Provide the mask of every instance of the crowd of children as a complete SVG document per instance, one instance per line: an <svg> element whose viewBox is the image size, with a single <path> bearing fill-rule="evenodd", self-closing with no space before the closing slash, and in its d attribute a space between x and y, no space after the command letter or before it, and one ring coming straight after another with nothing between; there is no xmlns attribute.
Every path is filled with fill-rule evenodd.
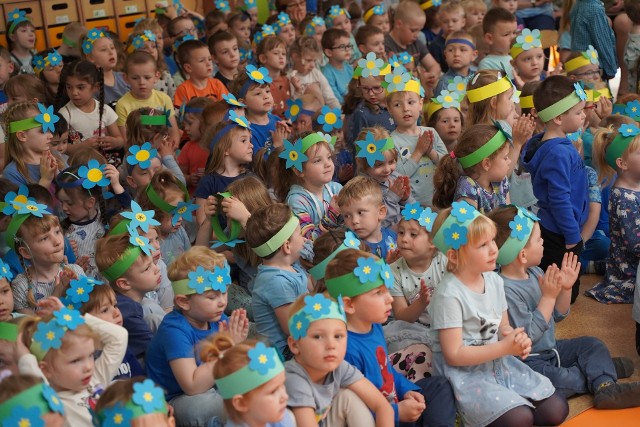
<svg viewBox="0 0 640 427"><path fill-rule="evenodd" d="M0 46L0 102L1 124L0 232L4 235L0 275L0 425L5 426L321 426L525 426L562 424L569 412L567 397L592 393L596 409L640 407L640 382L618 382L634 374L633 360L613 356L598 338L556 339L554 324L566 318L580 291L580 274L596 272L604 276L586 295L600 302L633 304L637 349L640 356L640 310L638 212L640 201L640 95L629 92L614 99L607 80L615 74L614 39L602 6L583 0L563 9L561 55L557 55L550 1L474 0L331 1L277 0L261 24L256 0L214 2L214 9L202 17L176 0L155 10L156 17L138 21L129 35L73 23L65 27L60 48L34 52L36 32L29 15L19 8L8 12L8 49ZM636 89L640 5L627 0L624 9L634 25L628 40L629 80Z"/></svg>

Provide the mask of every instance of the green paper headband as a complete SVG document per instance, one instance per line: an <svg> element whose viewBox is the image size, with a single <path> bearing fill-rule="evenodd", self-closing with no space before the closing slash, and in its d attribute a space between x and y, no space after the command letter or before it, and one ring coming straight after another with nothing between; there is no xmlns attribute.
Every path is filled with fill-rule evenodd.
<svg viewBox="0 0 640 427"><path fill-rule="evenodd" d="M217 238L217 240L212 247L213 248L225 245L233 248L236 244L245 242L243 240L239 240L238 238L242 230L241 224L236 220L231 219L230 231L228 236L224 231L220 223L219 215L217 214L211 217L211 224L213 231ZM233 196L230 192L225 192L217 194L223 198L229 198Z"/></svg>
<svg viewBox="0 0 640 427"><path fill-rule="evenodd" d="M287 239L288 239L292 236L299 224L299 219L293 214L286 224L273 236L266 242L259 246L251 249L260 257L264 257L273 253L281 247Z"/></svg>
<svg viewBox="0 0 640 427"><path fill-rule="evenodd" d="M390 269L383 259L376 260L370 257L362 257L357 260L358 266L350 273L330 279L326 279L325 283L328 291L332 297L337 298L341 296L354 297L370 291L384 285L388 288L392 288L394 279Z"/></svg>
<svg viewBox="0 0 640 427"><path fill-rule="evenodd" d="M446 253L450 249L458 250L462 246L467 243L467 238L468 226L477 218L481 215L480 212L466 201L453 202L450 215L447 217L433 237L432 242L442 253Z"/></svg>
<svg viewBox="0 0 640 427"><path fill-rule="evenodd" d="M0 340L5 340L11 342L16 342L18 335L18 325L6 322L0 322Z"/></svg>
<svg viewBox="0 0 640 427"><path fill-rule="evenodd" d="M109 427L118 425L127 426L131 425L132 420L148 414L157 413L167 414L168 410L164 395L164 391L159 387L150 379L146 379L142 382L133 384L134 392L131 398L123 405L121 401L112 406L102 408L94 417L94 425L101 427Z"/></svg>
<svg viewBox="0 0 640 427"><path fill-rule="evenodd" d="M12 397L0 405L0 418L3 426L32 426L43 425L41 416L48 413L55 412L64 415L64 407L60 399L54 390L48 385L44 383L40 383L31 387Z"/></svg>
<svg viewBox="0 0 640 427"><path fill-rule="evenodd" d="M224 377L216 379L216 386L223 399L230 399L236 395L242 395L261 386L269 381L279 374L284 371L284 367L275 349L271 347L266 347L264 343L258 342L256 346L248 352L249 364L242 368Z"/></svg>
<svg viewBox="0 0 640 427"><path fill-rule="evenodd" d="M619 132L607 148L605 152L605 159L608 165L617 170L616 158L621 158L631 143L640 133L640 129L634 124L629 125L627 124L623 124L618 131Z"/></svg>
<svg viewBox="0 0 640 427"><path fill-rule="evenodd" d="M141 115L140 118L140 122L142 125L161 126L167 126L168 124L168 117L165 115Z"/></svg>
<svg viewBox="0 0 640 427"><path fill-rule="evenodd" d="M162 211L167 213L171 213L177 206L172 205L159 196L153 187L150 182L146 187L145 191L148 197L152 204ZM176 179L175 178L174 182L183 192L186 200L189 200L190 197L188 191L184 185L180 180Z"/></svg>
<svg viewBox="0 0 640 427"><path fill-rule="evenodd" d="M231 284L230 269L229 265L225 262L223 267L215 266L213 271L207 271L203 266L198 266L195 271L188 272L188 278L172 282L171 284L175 295L183 295L202 294L209 290L214 290L223 293L227 293L227 286Z"/></svg>
<svg viewBox="0 0 640 427"><path fill-rule="evenodd" d="M498 150L508 139L504 132L500 129L498 129L497 133L488 141L476 150L473 152L463 157L458 159L458 161L463 168L468 168L477 164Z"/></svg>
<svg viewBox="0 0 640 427"><path fill-rule="evenodd" d="M539 218L525 209L515 206L518 211L515 217L508 223L511 232L499 250L497 261L501 266L506 266L512 262L526 245L533 231L535 222L539 220Z"/></svg>
<svg viewBox="0 0 640 427"><path fill-rule="evenodd" d="M288 323L289 328L292 338L296 340L303 338L307 335L308 328L313 322L324 319L334 319L342 321L346 323L346 319L344 309L342 298L340 297L335 301L326 297L322 294L316 294L314 295L308 295L304 297L305 304L302 308L289 318Z"/></svg>
<svg viewBox="0 0 640 427"><path fill-rule="evenodd" d="M74 48L78 46L78 43L71 40L63 34L62 37L62 42L68 46Z"/></svg>
<svg viewBox="0 0 640 427"><path fill-rule="evenodd" d="M325 259L315 266L309 269L310 275L316 280L324 279L327 265L332 260L336 257L338 253L348 248L359 249L360 245L360 241L354 233L350 231L346 231L343 243L337 248Z"/></svg>
<svg viewBox="0 0 640 427"><path fill-rule="evenodd" d="M129 246L116 262L105 270L100 272L105 278L111 282L115 281L123 275L143 253L139 247L135 246Z"/></svg>
<svg viewBox="0 0 640 427"><path fill-rule="evenodd" d="M581 102L587 100L587 96L581 84L578 82L574 84L574 91L566 97L537 113L542 122L545 123L562 114Z"/></svg>

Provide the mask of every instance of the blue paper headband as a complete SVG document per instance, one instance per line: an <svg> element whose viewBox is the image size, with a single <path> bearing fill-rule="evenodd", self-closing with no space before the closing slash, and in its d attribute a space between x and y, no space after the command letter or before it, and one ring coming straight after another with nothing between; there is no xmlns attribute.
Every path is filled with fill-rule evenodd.
<svg viewBox="0 0 640 427"><path fill-rule="evenodd" d="M215 145L219 142L221 138L225 135L232 129L238 127L244 128L251 131L251 124L246 118L242 116L238 116L236 112L231 109L228 113L229 117L228 118L230 122L223 128L215 134L209 146L210 151L212 152Z"/></svg>
<svg viewBox="0 0 640 427"><path fill-rule="evenodd" d="M474 50L476 50L476 46L469 40L461 38L454 38L450 39L447 39L446 44L445 42L445 47L451 44L461 44L466 45L470 47Z"/></svg>
<svg viewBox="0 0 640 427"><path fill-rule="evenodd" d="M252 85L256 84L260 85L272 83L272 80L267 69L263 67L258 68L253 65L247 65L246 72L249 78L243 85L239 91L238 98L244 98Z"/></svg>

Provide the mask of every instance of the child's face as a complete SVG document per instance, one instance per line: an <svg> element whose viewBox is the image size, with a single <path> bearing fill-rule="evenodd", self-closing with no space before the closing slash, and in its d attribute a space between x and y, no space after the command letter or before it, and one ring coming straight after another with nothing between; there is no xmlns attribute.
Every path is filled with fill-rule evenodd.
<svg viewBox="0 0 640 427"><path fill-rule="evenodd" d="M258 18L258 12L257 8L253 7L255 8L248 9L247 12L249 14L250 18L250 24L252 29L256 27Z"/></svg>
<svg viewBox="0 0 640 427"><path fill-rule="evenodd" d="M354 314L349 314L349 321L355 320L359 323L369 324L386 322L391 313L393 298L384 284L376 288L357 296L351 299L351 304L354 310Z"/></svg>
<svg viewBox="0 0 640 427"><path fill-rule="evenodd" d="M251 133L247 130L242 130L241 132L231 145L231 147L225 152L225 156L228 156L230 159L239 164L247 164L251 163L253 156L253 146L251 142Z"/></svg>
<svg viewBox="0 0 640 427"><path fill-rule="evenodd" d="M506 91L502 93L497 96L497 102L495 120L506 120L510 122L513 118L515 114L515 104L511 101L514 89L512 87Z"/></svg>
<svg viewBox="0 0 640 427"><path fill-rule="evenodd" d="M270 87L269 85L255 85L246 93L245 100L247 110L252 113L265 114L272 110L274 102Z"/></svg>
<svg viewBox="0 0 640 427"><path fill-rule="evenodd" d="M50 149L51 145L50 143L53 137L52 133L50 132L43 133L42 128L38 127L24 131L17 132L18 140L22 143L25 150L40 155Z"/></svg>
<svg viewBox="0 0 640 427"><path fill-rule="evenodd" d="M171 43L177 39L186 35L190 34L197 38L198 34L194 24L192 20L188 19L180 19L176 24L174 28L175 33L172 37Z"/></svg>
<svg viewBox="0 0 640 427"><path fill-rule="evenodd" d="M370 19L368 23L369 24L380 29L384 34L388 34L390 30L390 26L389 15L385 13L381 15L373 15Z"/></svg>
<svg viewBox="0 0 640 427"><path fill-rule="evenodd" d="M13 42L23 48L31 50L34 49L36 40L35 29L32 25L25 25L18 28L14 32L10 37Z"/></svg>
<svg viewBox="0 0 640 427"><path fill-rule="evenodd" d="M160 233L162 236L166 236L169 234L177 232L181 228L183 220L182 218L179 218L175 225L172 222L172 215L168 213L163 213L159 221L161 223L160 228ZM171 205L176 206L181 202L184 202L184 194L181 192L172 188L166 190L165 195L165 201Z"/></svg>
<svg viewBox="0 0 640 427"><path fill-rule="evenodd" d="M316 66L316 62L319 58L320 54L318 52L307 51L300 53L292 53L291 57L293 65L294 70L303 75L309 74Z"/></svg>
<svg viewBox="0 0 640 427"><path fill-rule="evenodd" d="M376 105L380 104L384 98L384 89L382 86L382 76L370 76L368 77L361 77L359 80L359 84L363 99L367 102L371 104Z"/></svg>
<svg viewBox="0 0 640 427"><path fill-rule="evenodd" d="M139 257L135 261L122 277L127 280L128 284L131 288L131 290L140 295L144 295L148 292L158 289L161 280L160 269L153 261L153 257L144 255Z"/></svg>
<svg viewBox="0 0 640 427"><path fill-rule="evenodd" d="M478 10L473 10L467 11L465 15L466 25L467 28L470 28L478 24L481 24L483 20L484 16L486 12L484 10L476 9Z"/></svg>
<svg viewBox="0 0 640 427"><path fill-rule="evenodd" d="M282 419L284 415L288 398L285 385L285 373L281 372L269 381L258 388L245 395L247 401L246 412L243 412L242 419L245 425L277 425Z"/></svg>
<svg viewBox="0 0 640 427"><path fill-rule="evenodd" d="M326 25L320 25L315 27L315 29L314 33L312 37L317 41L320 46L322 37L327 28Z"/></svg>
<svg viewBox="0 0 640 427"><path fill-rule="evenodd" d="M315 187L323 185L331 182L334 172L334 164L331 153L325 145L316 144L308 149L305 154L307 155L308 159L303 165L303 172L301 175L304 181Z"/></svg>
<svg viewBox="0 0 640 427"><path fill-rule="evenodd" d="M367 169L365 173L372 178L381 183L386 183L392 173L396 170L397 164L397 159L394 150L387 150L383 152L384 160L382 161L376 161L373 167Z"/></svg>
<svg viewBox="0 0 640 427"><path fill-rule="evenodd" d="M233 23L229 29L231 33L235 35L238 39L246 41L250 41L251 29L251 21L248 19L243 21L239 19Z"/></svg>
<svg viewBox="0 0 640 427"><path fill-rule="evenodd" d="M46 66L42 72L45 79L48 83L53 84L59 84L60 80L60 77L62 69L62 65L58 65L56 66Z"/></svg>
<svg viewBox="0 0 640 427"><path fill-rule="evenodd" d="M400 256L404 258L409 266L417 262L421 262L432 257L436 249L429 237L427 230L414 220L401 220L398 226L398 235L397 239Z"/></svg>
<svg viewBox="0 0 640 427"><path fill-rule="evenodd" d="M216 44L215 49L215 59L220 69L237 69L238 65L240 61L240 55L237 41L235 38L234 40L222 41Z"/></svg>
<svg viewBox="0 0 640 427"><path fill-rule="evenodd" d="M148 232L142 232L141 236L142 235L149 240L149 244L153 249L151 255L153 259L154 264L157 264L161 257L160 242L158 237L158 233L155 227L151 227Z"/></svg>
<svg viewBox="0 0 640 427"><path fill-rule="evenodd" d="M200 115L193 114L187 113L184 119L184 129L188 136L190 140L195 141L199 141L201 137L200 126L201 122L200 121Z"/></svg>
<svg viewBox="0 0 640 427"><path fill-rule="evenodd" d="M146 40L143 44L141 48L137 49L137 50L145 52L149 54L157 61L158 57L158 54L157 41Z"/></svg>
<svg viewBox="0 0 640 427"><path fill-rule="evenodd" d="M306 335L302 338L296 341L292 340L292 351L295 356L295 360L308 371L318 375L325 375L336 370L342 362L346 353L347 333L346 325L343 321L336 319L321 319L312 322L308 327ZM324 378L313 378L313 382Z"/></svg>
<svg viewBox="0 0 640 427"><path fill-rule="evenodd" d="M142 100L147 99L151 96L153 88L159 77L156 68L156 64L150 61L142 64L130 64L124 78L131 87L131 93L136 99L140 99Z"/></svg>
<svg viewBox="0 0 640 427"><path fill-rule="evenodd" d="M162 169L162 166L159 158L155 157L151 159L151 163L150 167L146 169L142 169L137 165L133 167L131 174L127 177L127 181L130 187L134 189L143 188L147 186L150 182L155 173L156 173Z"/></svg>
<svg viewBox="0 0 640 427"><path fill-rule="evenodd" d="M424 14L420 14L422 15L406 22L395 20L396 25L397 29L397 33L400 44L406 46L410 45L416 41L420 32L424 26L426 21L426 18Z"/></svg>
<svg viewBox="0 0 640 427"><path fill-rule="evenodd" d="M312 117L306 114L299 114L293 124L293 128L295 133L299 133L308 131L312 131L313 124Z"/></svg>
<svg viewBox="0 0 640 427"><path fill-rule="evenodd" d="M461 114L456 108L447 108L440 111L438 118L434 127L436 131L447 147L456 142L461 134L462 123L461 120Z"/></svg>
<svg viewBox="0 0 640 427"><path fill-rule="evenodd" d="M188 316L193 319L199 322L215 322L219 321L227 305L227 293L222 293L218 291L210 289L202 294L192 294L189 298Z"/></svg>
<svg viewBox="0 0 640 427"><path fill-rule="evenodd" d="M65 334L65 352L59 351L50 358L48 362L41 362L41 368L46 377L54 388L59 391L66 390L76 392L80 392L87 389L94 373L94 359L95 345L92 339L74 334ZM42 364L45 364L44 370Z"/></svg>
<svg viewBox="0 0 640 427"><path fill-rule="evenodd" d="M443 30L443 34L445 37L453 33L453 32L462 30L465 26L466 22L464 13L462 9L459 9L448 12L440 12L438 18Z"/></svg>
<svg viewBox="0 0 640 427"><path fill-rule="evenodd" d="M287 52L286 47L282 45L278 45L273 49L269 51L262 54L260 58L260 62L268 69L274 70L281 71L285 69L287 64Z"/></svg>
<svg viewBox="0 0 640 427"><path fill-rule="evenodd" d="M509 21L496 22L493 30L485 35L485 39L490 49L490 53L503 54L508 54L511 45L517 34L517 25L516 21L508 22Z"/></svg>
<svg viewBox="0 0 640 427"><path fill-rule="evenodd" d="M347 37L339 37L334 43L331 49L326 50L330 52L330 58L338 62L347 62L351 59L352 55L352 47L350 43L350 39Z"/></svg>
<svg viewBox="0 0 640 427"><path fill-rule="evenodd" d="M590 83L597 83L601 82L601 71L598 64L588 64L573 71L570 75L571 78L579 80Z"/></svg>
<svg viewBox="0 0 640 427"><path fill-rule="evenodd" d="M87 103L93 99L93 94L96 87L85 80L80 79L75 76L69 76L66 81L65 87L67 94L72 102L79 107L85 106Z"/></svg>
<svg viewBox="0 0 640 427"><path fill-rule="evenodd" d="M91 197L87 199L77 196L73 193L69 193L64 189L60 189L57 194L57 196L62 206L62 209L67 217L74 222L79 222L90 219L91 211L95 204L95 199Z"/></svg>
<svg viewBox="0 0 640 427"><path fill-rule="evenodd" d="M382 34L375 34L366 39L366 43L359 46L363 56L371 52L375 53L377 57L381 58L385 58L384 35Z"/></svg>
<svg viewBox="0 0 640 427"><path fill-rule="evenodd" d="M278 36L284 41L287 46L289 46L295 41L296 35L295 29L293 25L292 24L288 24L281 28L279 35L278 33Z"/></svg>
<svg viewBox="0 0 640 427"><path fill-rule="evenodd" d="M518 8L518 4L517 0L493 0L493 4L497 7L500 7L505 9L514 14L517 10Z"/></svg>
<svg viewBox="0 0 640 427"><path fill-rule="evenodd" d="M488 177L490 182L500 182L506 177L511 165L511 160L509 156L510 147L508 143L502 149L498 151L496 156L490 161L490 167L488 173Z"/></svg>
<svg viewBox="0 0 640 427"><path fill-rule="evenodd" d="M38 265L57 264L63 262L64 258L64 236L60 226L56 225L46 232L22 237L28 245L30 250L26 250L26 248L20 247L20 252L22 256L31 255L34 264Z"/></svg>
<svg viewBox="0 0 640 427"><path fill-rule="evenodd" d="M12 290L9 281L4 278L0 280L0 322L8 322L11 318L11 313L13 312L14 306Z"/></svg>
<svg viewBox="0 0 640 427"><path fill-rule="evenodd" d="M104 37L95 41L93 45L93 49L87 58L97 66L105 69L106 70L112 70L116 67L117 61L117 52L113 41L108 38Z"/></svg>
<svg viewBox="0 0 640 427"><path fill-rule="evenodd" d="M544 52L542 48L533 48L523 52L512 61L513 66L517 71L521 78L526 82L532 80L538 80L544 68Z"/></svg>
<svg viewBox="0 0 640 427"><path fill-rule="evenodd" d="M373 197L366 196L358 200L351 200L349 204L340 206L340 209L343 216L345 225L357 235L362 240L368 241L369 239L374 238L376 234L380 232L382 220L386 217L386 208L384 204L380 205L374 201Z"/></svg>
<svg viewBox="0 0 640 427"><path fill-rule="evenodd" d="M529 240L524 248L526 254L527 262L528 266L535 266L539 265L542 259L544 247L543 246L544 241L541 235L541 230L539 224L536 222L533 227L533 229Z"/></svg>
<svg viewBox="0 0 640 427"><path fill-rule="evenodd" d="M452 70L457 71L467 68L474 61L477 56L477 51L466 44L460 43L451 43L446 45L444 53L446 62Z"/></svg>
<svg viewBox="0 0 640 427"><path fill-rule="evenodd" d="M333 19L333 24L332 28L336 28L341 29L348 32L349 33L351 33L352 28L350 20L346 14L340 14L340 15Z"/></svg>
<svg viewBox="0 0 640 427"><path fill-rule="evenodd" d="M405 92L401 94L394 94L392 97L388 106L390 112L396 124L400 127L410 127L416 125L422 111L423 102L419 95L413 92Z"/></svg>
<svg viewBox="0 0 640 427"><path fill-rule="evenodd" d="M302 235L301 230L299 224L291 236L287 241L288 242L290 251L294 260L296 261L299 259L299 255L303 248L307 239Z"/></svg>
<svg viewBox="0 0 640 427"><path fill-rule="evenodd" d="M475 242L465 244L458 252L459 257L464 258L464 269L478 274L495 270L498 253L498 249L494 239L495 239L495 233L489 233L479 238Z"/></svg>
<svg viewBox="0 0 640 427"><path fill-rule="evenodd" d="M4 58L0 57L0 87L4 87L4 85L9 79L14 70L14 65L12 61L8 61Z"/></svg>
<svg viewBox="0 0 640 427"><path fill-rule="evenodd" d="M213 64L211 54L207 46L192 50L188 63L184 64L185 71L193 78L198 79L205 79L211 77L213 68Z"/></svg>
<svg viewBox="0 0 640 427"><path fill-rule="evenodd" d="M116 298L115 293L112 293L108 300L104 300L91 311L88 313L110 323L116 324L122 326L123 322L123 318L121 313L119 309L116 304Z"/></svg>
<svg viewBox="0 0 640 427"><path fill-rule="evenodd" d="M583 126L584 121L585 117L584 108L586 104L584 101L582 101L576 105L566 112L561 115L561 128L562 132L567 133L572 133L576 131Z"/></svg>

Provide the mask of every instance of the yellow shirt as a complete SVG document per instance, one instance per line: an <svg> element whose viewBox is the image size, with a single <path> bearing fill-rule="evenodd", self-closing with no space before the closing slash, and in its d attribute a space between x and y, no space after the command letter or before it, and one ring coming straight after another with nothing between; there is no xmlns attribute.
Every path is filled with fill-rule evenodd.
<svg viewBox="0 0 640 427"><path fill-rule="evenodd" d="M170 110L170 117L175 116L175 112L173 109L173 104L171 98L164 93L153 89L150 97L143 100L134 98L130 92L128 92L117 102L115 110L118 116L117 126L125 126L128 115L133 111L144 107L153 108L161 111Z"/></svg>

